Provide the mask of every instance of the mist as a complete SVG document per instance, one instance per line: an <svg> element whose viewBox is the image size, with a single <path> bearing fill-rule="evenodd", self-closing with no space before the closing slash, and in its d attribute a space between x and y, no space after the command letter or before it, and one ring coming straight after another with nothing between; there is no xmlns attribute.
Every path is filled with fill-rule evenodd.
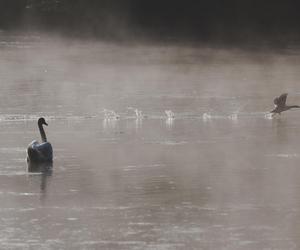
<svg viewBox="0 0 300 250"><path fill-rule="evenodd" d="M255 1L167 1L65 0L52 1L28 0L20 1L0 0L0 174L0 249L163 249L244 249L300 249L298 218L300 213L299 198L299 140L300 116L297 107L279 114L271 114L277 99L282 93L288 93L286 105L300 105L300 59L297 2L291 1L266 3ZM37 121L42 116L48 124L44 128L54 153L53 162L48 170L41 163L36 171L29 168L27 149L33 140L41 140Z"/></svg>
<svg viewBox="0 0 300 250"><path fill-rule="evenodd" d="M17 1L1 0L1 9L0 28L7 30L15 30L57 32L61 34L73 37L86 37L119 41L146 41L185 42L189 41L211 43L221 45L228 45L253 44L258 45L267 44L275 46L284 46L300 42L298 25L300 21L297 11L299 3L293 0L283 1L262 2L257 0L247 1L221 1L217 0L211 1L191 1L167 0L162 2L157 0L147 1L126 0L122 1L100 1L90 0L86 1L80 0L73 1L63 0L57 1L23 0Z"/></svg>

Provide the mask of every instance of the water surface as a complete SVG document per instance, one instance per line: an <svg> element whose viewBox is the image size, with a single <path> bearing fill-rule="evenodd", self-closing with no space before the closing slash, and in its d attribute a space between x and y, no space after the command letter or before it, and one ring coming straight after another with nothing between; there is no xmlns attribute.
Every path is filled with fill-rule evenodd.
<svg viewBox="0 0 300 250"><path fill-rule="evenodd" d="M283 92L290 92L288 102L299 104L300 57L298 50L270 51L247 51L236 49L196 48L184 46L135 46L53 39L40 36L9 35L0 33L0 77L1 81L0 104L0 248L7 249L280 249L299 249L300 185L299 152L300 113L294 111L283 113L280 118L271 119L264 114L273 108L273 98ZM27 173L26 146L34 139L39 139L36 120L43 115L48 122L47 135L53 146L55 156L52 173ZM167 117L166 110L174 112L174 117ZM136 117L135 108L142 112Z"/></svg>

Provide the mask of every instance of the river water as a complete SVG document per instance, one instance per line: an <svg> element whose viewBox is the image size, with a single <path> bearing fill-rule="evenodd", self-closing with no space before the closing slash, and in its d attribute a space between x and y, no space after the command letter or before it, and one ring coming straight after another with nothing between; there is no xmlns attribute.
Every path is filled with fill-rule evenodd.
<svg viewBox="0 0 300 250"><path fill-rule="evenodd" d="M251 50L165 45L122 45L91 41L73 41L39 35L9 34L1 32L0 37L0 213L0 249L200 249L300 249L300 215L300 153L300 111L289 111L273 119L265 114L273 108L273 98L284 92L289 92L288 103L300 104L300 53L297 49L271 50ZM27 172L26 147L34 139L38 139L37 118L44 116L49 125L45 130L54 150L53 170L45 173Z"/></svg>

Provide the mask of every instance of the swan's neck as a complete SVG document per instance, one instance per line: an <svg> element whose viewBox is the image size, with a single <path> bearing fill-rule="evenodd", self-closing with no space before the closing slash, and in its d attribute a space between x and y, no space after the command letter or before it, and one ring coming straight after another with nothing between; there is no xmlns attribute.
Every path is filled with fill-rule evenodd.
<svg viewBox="0 0 300 250"><path fill-rule="evenodd" d="M47 142L47 140L45 132L42 124L37 125L39 126L40 135L41 135L42 142Z"/></svg>

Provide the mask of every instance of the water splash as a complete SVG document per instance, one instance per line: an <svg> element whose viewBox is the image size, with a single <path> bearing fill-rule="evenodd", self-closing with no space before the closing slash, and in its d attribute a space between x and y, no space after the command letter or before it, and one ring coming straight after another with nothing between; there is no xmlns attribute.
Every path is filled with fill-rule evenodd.
<svg viewBox="0 0 300 250"><path fill-rule="evenodd" d="M104 119L107 120L116 120L120 119L120 116L113 110L104 109L103 111L104 115Z"/></svg>
<svg viewBox="0 0 300 250"><path fill-rule="evenodd" d="M237 121L238 117L238 114L236 113L229 115L228 118L234 121Z"/></svg>
<svg viewBox="0 0 300 250"><path fill-rule="evenodd" d="M211 119L212 117L213 116L209 113L205 113L202 115L202 119L205 121L207 121Z"/></svg>
<svg viewBox="0 0 300 250"><path fill-rule="evenodd" d="M168 119L174 119L175 117L175 115L173 111L169 110L165 110L165 114L166 114Z"/></svg>
<svg viewBox="0 0 300 250"><path fill-rule="evenodd" d="M144 117L144 115L143 115L141 110L136 109L134 110L136 115L136 119L143 119Z"/></svg>
<svg viewBox="0 0 300 250"><path fill-rule="evenodd" d="M116 126L116 122L120 119L120 117L116 112L112 110L104 109L103 111L104 115L103 126L104 129L113 128L117 127Z"/></svg>
<svg viewBox="0 0 300 250"><path fill-rule="evenodd" d="M147 118L148 116L144 114L143 114L142 110L136 109L138 108L131 107L127 107L128 110L132 110L134 112L135 116L136 119L140 119Z"/></svg>
<svg viewBox="0 0 300 250"><path fill-rule="evenodd" d="M273 120L272 119L274 118L274 114L272 113L267 113L264 115L265 119Z"/></svg>
<svg viewBox="0 0 300 250"><path fill-rule="evenodd" d="M166 124L167 128L170 129L173 127L173 124L175 116L174 112L173 112L170 110L165 110L165 114L167 115Z"/></svg>
<svg viewBox="0 0 300 250"><path fill-rule="evenodd" d="M204 113L202 116L202 118L204 121L208 121L212 119L229 119L233 121L237 121L238 119L238 113L234 113L229 115L213 115L209 113Z"/></svg>

